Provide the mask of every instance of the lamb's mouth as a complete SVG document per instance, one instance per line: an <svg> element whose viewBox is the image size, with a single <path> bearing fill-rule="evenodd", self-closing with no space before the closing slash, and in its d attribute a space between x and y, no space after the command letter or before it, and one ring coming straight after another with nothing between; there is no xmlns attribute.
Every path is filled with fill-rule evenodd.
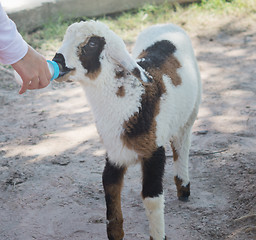
<svg viewBox="0 0 256 240"><path fill-rule="evenodd" d="M70 81L69 77L71 72L75 70L75 68L71 68L67 67L65 61L64 56L60 53L56 53L56 54L52 60L56 62L58 64L59 68L59 76L55 80L59 82L64 81L70 82L68 81Z"/></svg>
<svg viewBox="0 0 256 240"><path fill-rule="evenodd" d="M59 77L63 77L65 74L69 73L72 69L65 67L61 66L63 65L58 64L60 69Z"/></svg>

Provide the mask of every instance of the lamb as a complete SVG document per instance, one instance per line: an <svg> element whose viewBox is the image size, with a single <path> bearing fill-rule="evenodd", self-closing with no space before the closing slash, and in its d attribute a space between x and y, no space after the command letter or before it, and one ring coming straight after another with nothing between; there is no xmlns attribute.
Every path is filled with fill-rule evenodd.
<svg viewBox="0 0 256 240"><path fill-rule="evenodd" d="M201 98L201 83L199 70L190 40L186 33L180 28L172 24L153 25L140 33L136 42L131 56L128 52L123 40L119 37L104 24L98 21L86 21L72 24L67 30L61 47L53 59L60 65L61 73L57 81L79 81L84 89L94 115L97 130L107 151L105 167L102 176L105 195L108 239L115 240L123 239L124 235L121 205L121 192L125 171L131 164L140 163L142 170L142 197L149 223L150 240L157 240L167 239L165 235L163 177L166 158L165 153L165 145L170 142L173 152L175 179L178 200L187 201L190 194L190 183L188 169L188 160L192 125L196 119Z"/></svg>

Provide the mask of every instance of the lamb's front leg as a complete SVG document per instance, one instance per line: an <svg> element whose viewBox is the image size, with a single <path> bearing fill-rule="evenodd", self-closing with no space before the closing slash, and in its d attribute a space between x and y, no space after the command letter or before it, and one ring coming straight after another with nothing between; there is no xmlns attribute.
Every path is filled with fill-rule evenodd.
<svg viewBox="0 0 256 240"><path fill-rule="evenodd" d="M142 193L143 201L146 211L149 222L150 236L150 240L162 240L166 239L165 234L164 211L164 203L163 184L163 180L165 161L165 151L163 147L159 147L153 154L150 159L144 159L142 163L143 179L143 186Z"/></svg>
<svg viewBox="0 0 256 240"><path fill-rule="evenodd" d="M126 168L117 166L109 162L107 157L105 168L103 174L103 184L105 193L105 197L107 210L107 229L108 239L113 240L122 240L124 235L123 226L123 219L121 207L121 192L123 183L123 179Z"/></svg>

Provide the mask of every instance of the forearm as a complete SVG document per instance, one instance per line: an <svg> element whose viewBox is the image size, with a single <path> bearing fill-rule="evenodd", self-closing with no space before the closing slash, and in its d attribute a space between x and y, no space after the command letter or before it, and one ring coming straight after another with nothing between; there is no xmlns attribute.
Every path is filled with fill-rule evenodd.
<svg viewBox="0 0 256 240"><path fill-rule="evenodd" d="M10 19L9 18L3 9L0 2L0 62L4 64L12 64L18 61L23 58L26 54L28 50L28 46L27 44L17 30L15 23Z"/></svg>

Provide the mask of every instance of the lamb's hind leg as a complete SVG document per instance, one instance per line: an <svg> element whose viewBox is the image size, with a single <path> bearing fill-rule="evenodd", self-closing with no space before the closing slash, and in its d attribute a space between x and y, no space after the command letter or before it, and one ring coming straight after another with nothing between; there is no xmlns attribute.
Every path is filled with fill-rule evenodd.
<svg viewBox="0 0 256 240"><path fill-rule="evenodd" d="M143 201L146 211L149 222L150 236L150 240L161 240L165 239L164 212L164 205L163 182L162 184L163 179L165 162L165 151L163 147L159 147L153 154L150 159L144 159L142 163L143 181L143 186L142 193Z"/></svg>
<svg viewBox="0 0 256 240"><path fill-rule="evenodd" d="M107 157L105 168L103 174L103 184L105 193L105 197L107 209L107 232L109 240L122 240L124 236L123 225L123 219L121 207L121 192L123 183L123 179L126 169L126 168L117 166L109 162Z"/></svg>
<svg viewBox="0 0 256 240"><path fill-rule="evenodd" d="M185 130L180 136L173 139L171 143L172 151L173 149L174 169L174 178L177 190L177 195L179 200L183 201L187 201L189 196L190 196L190 184L188 168L189 151L190 147L191 130L190 128Z"/></svg>

